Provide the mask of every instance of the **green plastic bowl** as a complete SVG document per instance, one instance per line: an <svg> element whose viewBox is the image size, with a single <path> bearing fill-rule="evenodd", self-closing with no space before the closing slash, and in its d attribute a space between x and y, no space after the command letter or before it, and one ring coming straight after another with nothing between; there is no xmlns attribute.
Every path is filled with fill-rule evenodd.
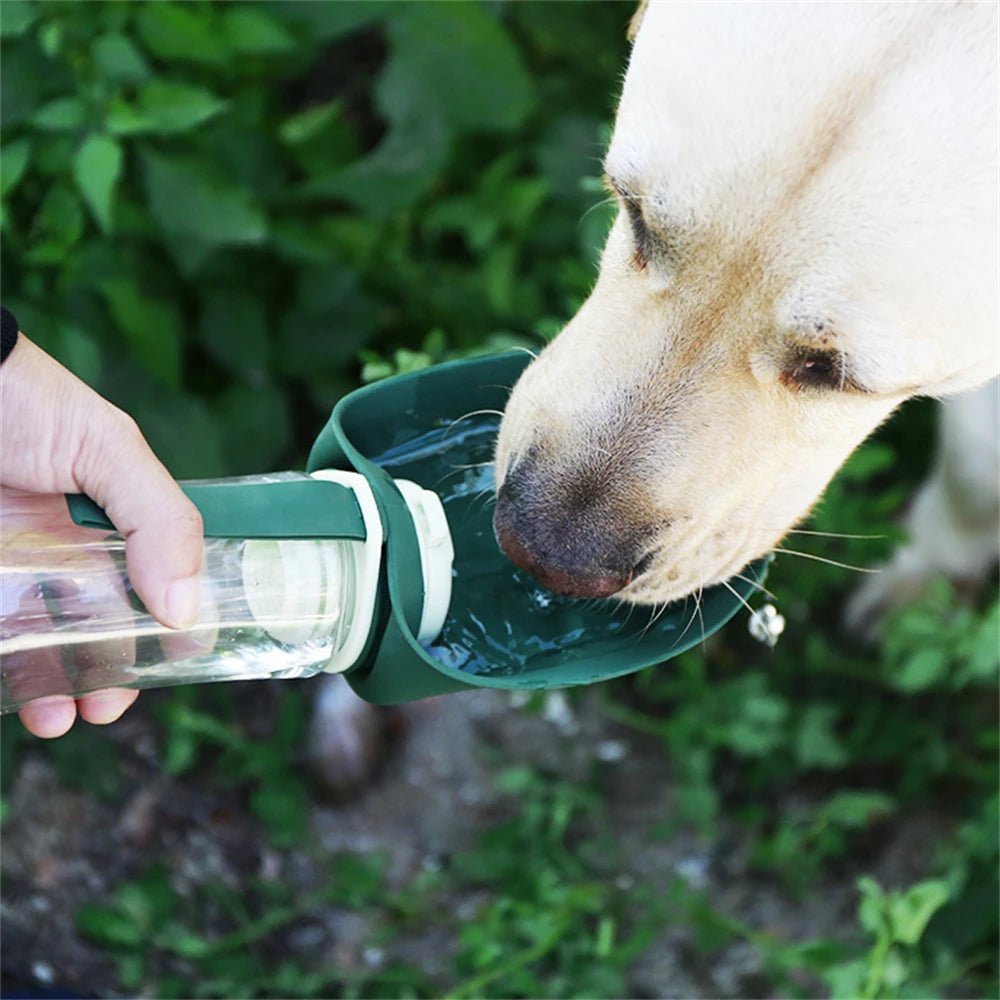
<svg viewBox="0 0 1000 1000"><path fill-rule="evenodd" d="M660 664L699 643L731 619L764 578L768 560L758 560L728 583L705 591L699 611L688 598L657 614L613 601L572 601L549 595L504 557L493 541L491 459L498 418L519 375L532 359L523 351L439 365L388 379L354 391L339 402L309 455L308 471L326 468L354 469L372 484L386 533L382 596L367 652L346 676L358 695L373 703L390 704L473 688L533 690L595 683ZM393 478L409 479L442 496L456 553L451 605L441 638L425 649L416 640L422 605L420 558L413 524Z"/></svg>

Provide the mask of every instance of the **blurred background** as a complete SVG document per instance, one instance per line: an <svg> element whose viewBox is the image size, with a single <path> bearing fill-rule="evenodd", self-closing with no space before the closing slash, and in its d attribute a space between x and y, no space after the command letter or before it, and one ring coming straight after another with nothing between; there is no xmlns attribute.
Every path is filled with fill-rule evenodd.
<svg viewBox="0 0 1000 1000"><path fill-rule="evenodd" d="M996 587L961 600L944 580L890 619L877 649L854 644L840 624L843 603L861 575L818 560L779 555L767 583L789 625L774 651L752 643L743 616L703 647L635 678L583 692L517 701L491 691L446 697L389 717L392 751L372 782L349 800L332 799L306 759L313 682L228 685L147 693L119 725L42 744L6 718L2 727L3 995L227 997L997 996L997 669L1000 616ZM34 340L133 416L176 477L206 477L300 467L333 402L360 383L457 356L545 343L585 299L612 213L599 184L600 162L627 54L628 3L2 2L2 297ZM849 461L807 527L865 538L801 537L794 547L825 560L874 567L903 536L895 521L929 464L934 408L909 404Z"/></svg>

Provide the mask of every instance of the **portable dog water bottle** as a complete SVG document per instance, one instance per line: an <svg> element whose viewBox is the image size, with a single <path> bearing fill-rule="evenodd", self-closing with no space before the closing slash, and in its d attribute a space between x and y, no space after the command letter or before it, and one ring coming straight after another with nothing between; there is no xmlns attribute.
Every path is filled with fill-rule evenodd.
<svg viewBox="0 0 1000 1000"><path fill-rule="evenodd" d="M85 496L55 497L10 492L4 498L2 522L2 588L0 592L0 707L5 713L46 694L79 694L109 686L152 687L228 679L287 678L347 670L364 657L379 610L383 530L372 490L358 473L325 470L313 474L285 473L181 485L202 513L206 536L201 575L201 606L197 622L191 629L173 631L151 617L132 592L125 571L125 543L100 509ZM439 633L449 604L452 576L452 544L440 499L411 483L396 483L413 523L419 548L421 609L417 640L427 642Z"/></svg>
<svg viewBox="0 0 1000 1000"><path fill-rule="evenodd" d="M171 631L152 619L131 592L124 574L124 545L102 512L84 496L68 498L74 522L51 532L32 510L4 512L3 605L0 611L0 708L4 713L47 694L77 694L109 686L150 687L215 680L308 676L322 671L343 672L357 693L373 703L391 704L469 688L536 689L593 683L666 661L723 626L763 578L765 562L755 563L726 586L704 592L697 615L692 602L680 601L655 618L609 601L598 605L556 597L508 562L496 546L491 524L492 454L501 408L529 356L513 353L441 365L358 389L341 400L312 448L307 474L291 473L181 485L204 516L206 541L201 618L191 630Z"/></svg>

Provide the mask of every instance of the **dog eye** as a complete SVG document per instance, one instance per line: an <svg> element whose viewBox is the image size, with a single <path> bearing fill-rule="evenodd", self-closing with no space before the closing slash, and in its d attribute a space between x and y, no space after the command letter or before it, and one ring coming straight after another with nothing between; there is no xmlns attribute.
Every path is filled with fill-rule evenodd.
<svg viewBox="0 0 1000 1000"><path fill-rule="evenodd" d="M633 234L635 248L634 257L635 266L640 270L644 270L648 264L653 248L653 241L645 221L638 199L621 193L622 201L625 207Z"/></svg>
<svg viewBox="0 0 1000 1000"><path fill-rule="evenodd" d="M838 352L821 352L813 351L797 355L783 371L781 381L790 387L798 389L832 389L837 390L855 387L848 375L843 356Z"/></svg>
<svg viewBox="0 0 1000 1000"><path fill-rule="evenodd" d="M635 267L640 271L646 268L654 250L654 240L644 218L640 199L629 191L627 186L606 173L604 179L606 187L618 197L626 212L633 235L634 250L633 261Z"/></svg>

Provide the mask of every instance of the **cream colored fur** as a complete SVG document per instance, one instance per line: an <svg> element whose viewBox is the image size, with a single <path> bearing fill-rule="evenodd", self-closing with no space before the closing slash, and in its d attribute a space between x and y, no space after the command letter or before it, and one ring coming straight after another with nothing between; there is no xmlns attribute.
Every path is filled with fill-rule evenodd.
<svg viewBox="0 0 1000 1000"><path fill-rule="evenodd" d="M497 483L529 450L542 472L581 467L636 503L655 532L652 562L619 596L640 603L663 602L726 578L775 545L809 510L845 457L902 401L914 395L944 396L978 386L1000 371L998 334L997 7L992 3L813 4L653 3L643 13L631 57L605 167L611 184L642 212L651 252L637 261L636 232L623 208L609 236L594 291L575 317L527 370L512 394L497 445ZM845 364L836 386L801 382L798 361L824 351Z"/></svg>

